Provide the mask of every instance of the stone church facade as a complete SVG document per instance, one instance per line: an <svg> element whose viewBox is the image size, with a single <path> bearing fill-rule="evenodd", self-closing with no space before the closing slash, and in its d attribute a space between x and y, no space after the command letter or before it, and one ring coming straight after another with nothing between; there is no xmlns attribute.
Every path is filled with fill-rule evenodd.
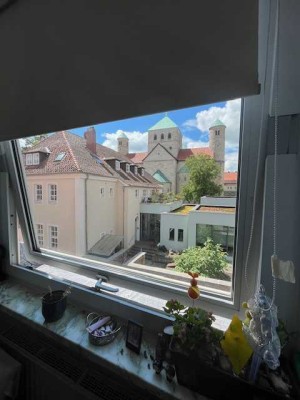
<svg viewBox="0 0 300 400"><path fill-rule="evenodd" d="M222 121L216 120L209 129L209 147L193 148L182 149L182 134L178 126L167 115L148 130L148 151L143 153L129 153L129 140L123 132L118 138L118 151L130 158L132 162L142 167L156 179L163 187L164 192L170 192L179 193L184 185L188 182L189 173L184 161L189 157L204 154L214 158L220 166L221 172L220 184L223 185L224 175L225 147L225 131L226 127Z"/></svg>

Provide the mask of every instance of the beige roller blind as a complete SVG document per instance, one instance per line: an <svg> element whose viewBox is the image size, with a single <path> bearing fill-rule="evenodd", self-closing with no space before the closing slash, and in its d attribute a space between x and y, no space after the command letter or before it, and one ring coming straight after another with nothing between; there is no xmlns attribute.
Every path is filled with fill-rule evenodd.
<svg viewBox="0 0 300 400"><path fill-rule="evenodd" d="M257 74L258 6L257 0L52 0L19 0L0 15L0 140L48 132L202 104L259 93Z"/></svg>

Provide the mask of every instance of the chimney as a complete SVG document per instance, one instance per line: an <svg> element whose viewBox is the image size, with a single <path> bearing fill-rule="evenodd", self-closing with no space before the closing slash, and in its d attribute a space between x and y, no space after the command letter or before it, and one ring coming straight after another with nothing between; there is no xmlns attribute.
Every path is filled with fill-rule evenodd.
<svg viewBox="0 0 300 400"><path fill-rule="evenodd" d="M84 138L86 139L86 147L91 153L96 154L96 133L94 127L90 127L84 134Z"/></svg>

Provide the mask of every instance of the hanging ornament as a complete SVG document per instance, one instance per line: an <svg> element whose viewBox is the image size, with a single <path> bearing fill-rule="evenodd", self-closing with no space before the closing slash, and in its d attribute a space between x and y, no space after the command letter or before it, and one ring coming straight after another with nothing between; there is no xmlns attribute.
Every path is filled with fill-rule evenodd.
<svg viewBox="0 0 300 400"><path fill-rule="evenodd" d="M197 273L188 272L188 273L192 278L190 282L190 286L191 285L188 289L188 295L192 300L196 300L197 299L200 297L200 292L196 278L198 278L199 274Z"/></svg>

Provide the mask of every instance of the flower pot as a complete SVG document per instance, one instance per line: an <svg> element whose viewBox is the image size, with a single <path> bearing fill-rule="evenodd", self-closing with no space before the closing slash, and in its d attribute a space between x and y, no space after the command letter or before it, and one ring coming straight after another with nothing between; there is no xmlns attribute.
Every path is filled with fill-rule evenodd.
<svg viewBox="0 0 300 400"><path fill-rule="evenodd" d="M42 301L42 313L44 317L46 322L54 322L60 319L63 315L65 311L67 303L67 296L63 294L66 293L62 290L58 290L47 294L43 296Z"/></svg>

